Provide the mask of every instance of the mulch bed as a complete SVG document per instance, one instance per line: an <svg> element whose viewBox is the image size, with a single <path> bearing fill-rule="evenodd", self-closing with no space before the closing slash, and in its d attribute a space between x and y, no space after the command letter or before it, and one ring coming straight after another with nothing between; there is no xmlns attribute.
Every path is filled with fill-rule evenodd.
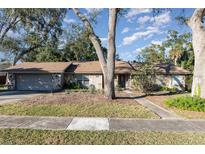
<svg viewBox="0 0 205 154"><path fill-rule="evenodd" d="M110 101L106 99L102 93L98 92L97 92L93 94L89 92L73 92L69 93L61 92L59 93L49 94L45 94L38 96L31 97L21 101L21 103L28 105L41 104L58 104L77 103L88 103L86 102L93 103L98 103L96 102L104 103L102 102L107 103L109 102L114 103L137 103L125 93L121 92L116 92L116 99Z"/></svg>

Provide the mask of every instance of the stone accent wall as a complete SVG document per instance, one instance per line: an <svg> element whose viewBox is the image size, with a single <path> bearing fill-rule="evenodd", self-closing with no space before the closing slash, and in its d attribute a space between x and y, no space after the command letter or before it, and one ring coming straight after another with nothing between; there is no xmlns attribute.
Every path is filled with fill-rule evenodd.
<svg viewBox="0 0 205 154"><path fill-rule="evenodd" d="M7 81L6 85L8 85L8 89L11 90L15 90L15 74L11 73L8 73L7 76Z"/></svg>

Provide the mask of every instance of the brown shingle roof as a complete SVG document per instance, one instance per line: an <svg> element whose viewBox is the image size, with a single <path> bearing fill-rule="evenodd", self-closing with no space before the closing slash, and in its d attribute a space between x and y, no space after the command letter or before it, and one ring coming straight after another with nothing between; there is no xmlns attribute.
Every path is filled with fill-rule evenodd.
<svg viewBox="0 0 205 154"><path fill-rule="evenodd" d="M156 72L162 74L177 74L175 75L180 74L182 75L191 74L191 72L180 67L176 66L173 64L157 64L156 67Z"/></svg>
<svg viewBox="0 0 205 154"><path fill-rule="evenodd" d="M66 71L66 72L73 73L89 73L98 74L102 74L101 67L100 68L100 63L97 61L90 61L88 62L74 62L70 65Z"/></svg>
<svg viewBox="0 0 205 154"><path fill-rule="evenodd" d="M101 71L100 63L97 61L90 61L88 62L39 62L41 63L35 62L27 62L10 67L7 69L3 70L4 72L23 73L60 73L64 72L68 73L87 74L102 74L102 69ZM182 68L175 66L172 64L157 64L156 66L156 70L158 74L191 74L190 72ZM115 72L115 74L131 74L134 69L132 68L139 69L141 64L129 64L128 62L122 61L116 61Z"/></svg>
<svg viewBox="0 0 205 154"><path fill-rule="evenodd" d="M175 64L167 63L158 63L160 64L156 64L155 69L156 73L159 74L167 75L169 74L182 75L186 75L191 74L191 72L187 70L180 67L173 65ZM135 70L140 69L141 65L143 65L143 63L136 63L132 64L135 69Z"/></svg>
<svg viewBox="0 0 205 154"><path fill-rule="evenodd" d="M101 66L100 65L99 61L92 61L88 62L73 62L66 71L66 72L70 73L87 74L102 74ZM130 74L132 70L132 68L127 62L121 61L116 61L115 72L117 74Z"/></svg>
<svg viewBox="0 0 205 154"><path fill-rule="evenodd" d="M10 67L8 67L10 68L3 70L7 72L22 73L20 72L25 73L61 73L65 71L68 66L70 66L71 62L27 62L19 64L18 64L14 66Z"/></svg>

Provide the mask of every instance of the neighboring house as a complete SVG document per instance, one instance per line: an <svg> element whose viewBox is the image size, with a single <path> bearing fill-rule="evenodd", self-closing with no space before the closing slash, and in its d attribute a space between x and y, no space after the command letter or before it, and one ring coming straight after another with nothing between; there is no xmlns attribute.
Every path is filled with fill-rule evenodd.
<svg viewBox="0 0 205 154"><path fill-rule="evenodd" d="M48 91L54 91L62 89L65 84L73 82L78 83L84 87L88 87L92 85L97 89L102 89L104 84L103 75L100 65L98 61L91 61L89 62L49 62L39 63L31 62L19 64L4 70L6 72L8 72L8 81L9 89L14 90L25 90ZM160 64L161 65L156 66L157 78L156 82L161 85L171 87L175 86L179 88L181 87L185 87L185 76L191 73L181 68L177 67L173 65L169 65L165 66ZM116 61L115 72L115 86L126 88L132 88L132 72L135 65L124 61Z"/></svg>

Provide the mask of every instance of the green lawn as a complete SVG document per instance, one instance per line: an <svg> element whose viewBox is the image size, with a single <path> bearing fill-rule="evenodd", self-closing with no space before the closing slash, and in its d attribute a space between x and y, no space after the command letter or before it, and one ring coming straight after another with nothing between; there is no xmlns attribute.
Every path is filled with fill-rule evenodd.
<svg viewBox="0 0 205 154"><path fill-rule="evenodd" d="M0 129L0 144L205 144L205 133L187 133L165 132L126 132L120 131L122 132L96 131L93 132L89 131L51 131L41 130L21 129Z"/></svg>
<svg viewBox="0 0 205 154"><path fill-rule="evenodd" d="M81 103L53 104L48 104L44 103L36 104L31 104L19 103L0 105L0 114L3 115L19 115L40 116L73 116L77 117L81 116L92 117L114 117L133 118L148 118L150 119L159 118L158 116L144 108L144 107L136 103L136 102L132 104L132 103L127 104L125 103L113 103L105 102L99 103L101 102L97 102L95 103Z"/></svg>
<svg viewBox="0 0 205 154"><path fill-rule="evenodd" d="M7 87L3 85L0 85L0 92L6 91L7 89Z"/></svg>

